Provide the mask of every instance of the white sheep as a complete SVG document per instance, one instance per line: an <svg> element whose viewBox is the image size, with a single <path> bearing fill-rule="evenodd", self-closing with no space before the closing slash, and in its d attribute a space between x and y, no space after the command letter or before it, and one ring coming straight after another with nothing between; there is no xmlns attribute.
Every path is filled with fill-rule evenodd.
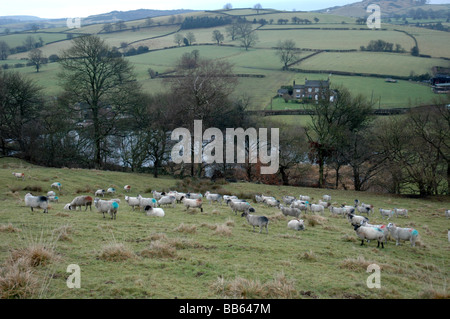
<svg viewBox="0 0 450 319"><path fill-rule="evenodd" d="M288 216L292 216L298 218L301 214L301 210L298 208L286 207L282 205L280 205L280 209L283 215Z"/></svg>
<svg viewBox="0 0 450 319"><path fill-rule="evenodd" d="M153 208L153 207L149 205L145 207L144 210L146 212L147 216L149 216L164 217L165 215L165 213L163 209L161 208Z"/></svg>
<svg viewBox="0 0 450 319"><path fill-rule="evenodd" d="M385 209L380 208L379 210L380 214L384 220L385 217L387 217L387 221L388 220L393 216L395 212L393 210Z"/></svg>
<svg viewBox="0 0 450 319"><path fill-rule="evenodd" d="M97 191L96 189L94 196L100 196L104 197L105 193L105 190L103 189L98 189Z"/></svg>
<svg viewBox="0 0 450 319"><path fill-rule="evenodd" d="M260 195L255 195L255 201L256 203L260 203L263 202L263 197Z"/></svg>
<svg viewBox="0 0 450 319"><path fill-rule="evenodd" d="M235 214L236 216L238 211L241 212L247 212L251 209L253 209L249 203L245 201L237 200L231 200L227 203Z"/></svg>
<svg viewBox="0 0 450 319"><path fill-rule="evenodd" d="M310 196L303 195L299 195L299 200L303 201L307 201L310 202L311 200Z"/></svg>
<svg viewBox="0 0 450 319"><path fill-rule="evenodd" d="M282 199L285 205L291 205L296 199L295 197L291 196L283 196Z"/></svg>
<svg viewBox="0 0 450 319"><path fill-rule="evenodd" d="M15 179L20 179L25 180L25 174L23 173L14 172L11 174L17 178Z"/></svg>
<svg viewBox="0 0 450 319"><path fill-rule="evenodd" d="M450 218L450 210L446 210L445 212L445 216L447 219Z"/></svg>
<svg viewBox="0 0 450 319"><path fill-rule="evenodd" d="M98 211L103 214L103 218L105 218L105 213L108 213L111 217L111 219L116 219L116 215L119 207L119 205L117 202L110 200L102 200L98 198L94 198L94 204Z"/></svg>
<svg viewBox="0 0 450 319"><path fill-rule="evenodd" d="M48 192L47 193L47 197L52 196L56 196L56 193L54 191L50 191Z"/></svg>
<svg viewBox="0 0 450 319"><path fill-rule="evenodd" d="M200 199L191 199L183 197L182 196L181 202L185 205L186 209L186 211L190 208L200 208L200 211L203 212L202 204L203 204L202 200Z"/></svg>
<svg viewBox="0 0 450 319"><path fill-rule="evenodd" d="M172 205L173 208L175 208L176 202L176 197L174 196L169 196L165 195L167 196L162 196L158 201L158 206L167 205Z"/></svg>
<svg viewBox="0 0 450 319"><path fill-rule="evenodd" d="M310 204L306 201L295 200L295 201L291 203L290 207L293 208L297 208L304 212L306 215L308 208L308 204Z"/></svg>
<svg viewBox="0 0 450 319"><path fill-rule="evenodd" d="M128 204L128 205L132 207L133 211L134 211L136 206L140 206L140 202L138 197L135 197L125 196L125 200Z"/></svg>
<svg viewBox="0 0 450 319"><path fill-rule="evenodd" d="M357 225L361 225L361 223L365 221L367 222L370 220L366 217L352 214L348 214L347 217L350 222L353 226Z"/></svg>
<svg viewBox="0 0 450 319"><path fill-rule="evenodd" d="M310 204L310 211L313 213L319 213L324 214L324 206L316 204Z"/></svg>
<svg viewBox="0 0 450 319"><path fill-rule="evenodd" d="M175 192L175 196L178 203L182 202L181 201L181 198L184 197L186 197L186 193L180 192L176 192L175 190L174 194Z"/></svg>
<svg viewBox="0 0 450 319"><path fill-rule="evenodd" d="M289 221L287 227L290 229L296 230L298 231L303 230L305 229L304 224L304 220L296 219Z"/></svg>
<svg viewBox="0 0 450 319"><path fill-rule="evenodd" d="M353 206L346 205L342 205L342 209L343 207L346 212L346 215L351 214L353 214L355 210L355 207Z"/></svg>
<svg viewBox="0 0 450 319"><path fill-rule="evenodd" d="M323 200L327 202L330 202L331 200L331 196L329 195L323 195Z"/></svg>
<svg viewBox="0 0 450 319"><path fill-rule="evenodd" d="M115 188L111 187L107 189L106 193L109 194L115 194L116 190Z"/></svg>
<svg viewBox="0 0 450 319"><path fill-rule="evenodd" d="M57 196L47 196L49 202L57 202L59 201L59 197Z"/></svg>
<svg viewBox="0 0 450 319"><path fill-rule="evenodd" d="M330 206L329 209L331 214L334 215L342 215L344 218L347 214L347 210L343 207L336 207Z"/></svg>
<svg viewBox="0 0 450 319"><path fill-rule="evenodd" d="M368 214L366 215L370 216L370 211L371 211L370 207L361 205L355 207L358 212L362 214L363 213Z"/></svg>
<svg viewBox="0 0 450 319"><path fill-rule="evenodd" d="M224 199L225 203L229 204L227 203L231 200L237 200L238 198L237 196L233 195L223 195L223 201Z"/></svg>
<svg viewBox="0 0 450 319"><path fill-rule="evenodd" d="M408 216L408 210L406 209L402 209L394 208L394 212L396 216L396 217L401 216L409 217Z"/></svg>
<svg viewBox="0 0 450 319"><path fill-rule="evenodd" d="M249 214L249 212L248 211L241 213L241 217L246 217L247 220L249 224L253 226L253 232L255 228L255 227L259 226L260 228L260 233L262 232L262 228L265 227L267 235L268 233L268 227L269 219L265 216L258 216ZM250 212L254 212L254 210L255 209L251 208Z"/></svg>
<svg viewBox="0 0 450 319"><path fill-rule="evenodd" d="M273 198L269 198L271 199L267 199L264 201L267 206L270 207L278 207L279 209L280 205L280 201Z"/></svg>
<svg viewBox="0 0 450 319"><path fill-rule="evenodd" d="M404 240L405 241L409 240L411 242L411 246L414 247L419 234L418 231L412 228L401 228L390 222L387 226L390 236L392 236L396 241L396 246L400 245L400 240Z"/></svg>
<svg viewBox="0 0 450 319"><path fill-rule="evenodd" d="M69 209L72 210L76 210L79 205L80 209L81 212L81 206L85 206L85 210L86 212L89 205L90 211L92 211L92 202L93 200L91 196L85 195L81 195L83 196L79 196L75 197L69 205Z"/></svg>
<svg viewBox="0 0 450 319"><path fill-rule="evenodd" d="M191 199L202 199L203 197L203 195L199 193L187 193L186 196L186 198Z"/></svg>
<svg viewBox="0 0 450 319"><path fill-rule="evenodd" d="M325 208L329 207L331 204L329 202L320 200L318 201L318 205L321 205Z"/></svg>
<svg viewBox="0 0 450 319"><path fill-rule="evenodd" d="M222 202L222 195L218 194L213 194L208 191L207 191L204 196L210 203L211 206L212 204L212 202L216 202L220 204L221 206Z"/></svg>
<svg viewBox="0 0 450 319"><path fill-rule="evenodd" d="M64 206L64 208L62 209L67 210L71 210L70 205L72 204L68 203Z"/></svg>
<svg viewBox="0 0 450 319"><path fill-rule="evenodd" d="M356 233L361 240L361 246L364 245L364 240L377 240L378 243L377 248L379 248L380 244L380 242L383 249L384 247L384 242L386 234L381 229L367 226L355 225L354 224L354 229Z"/></svg>
<svg viewBox="0 0 450 319"><path fill-rule="evenodd" d="M155 190L150 191L152 192L153 196L154 199L158 200L163 196L165 195L165 192L158 192Z"/></svg>
<svg viewBox="0 0 450 319"><path fill-rule="evenodd" d="M128 192L126 193L130 192L131 188L131 186L129 185L125 185L124 188L125 192Z"/></svg>
<svg viewBox="0 0 450 319"><path fill-rule="evenodd" d="M57 188L60 192L60 190L62 186L60 182L55 182L51 184L51 188Z"/></svg>
<svg viewBox="0 0 450 319"><path fill-rule="evenodd" d="M140 211L142 211L146 206L150 206L155 207L157 206L157 200L154 198L145 198L140 195L138 195L139 203Z"/></svg>
<svg viewBox="0 0 450 319"><path fill-rule="evenodd" d="M33 212L33 208L41 208L44 210L43 213L48 213L48 198L45 196L34 196L30 193L25 194L25 205L31 208L32 213Z"/></svg>

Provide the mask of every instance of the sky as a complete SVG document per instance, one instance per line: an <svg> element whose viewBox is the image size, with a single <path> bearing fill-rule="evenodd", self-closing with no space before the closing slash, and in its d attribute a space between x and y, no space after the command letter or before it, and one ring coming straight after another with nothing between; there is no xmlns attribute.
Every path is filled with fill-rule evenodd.
<svg viewBox="0 0 450 319"><path fill-rule="evenodd" d="M263 1L265 0L241 1L224 0L222 1L200 0L193 0L189 1L183 0L156 1L142 0L38 0L8 1L2 0L0 4L0 16L15 15L26 15L37 16L43 18L66 18L85 17L92 15L114 11L125 11L139 9L155 9L164 10L179 9L210 10L221 9L226 3L230 3L235 8L252 7L259 2L263 8L269 8L281 10L289 10L306 11L315 10L357 2L358 0L284 0L277 1L275 0ZM450 0L431 0L430 3L450 3Z"/></svg>

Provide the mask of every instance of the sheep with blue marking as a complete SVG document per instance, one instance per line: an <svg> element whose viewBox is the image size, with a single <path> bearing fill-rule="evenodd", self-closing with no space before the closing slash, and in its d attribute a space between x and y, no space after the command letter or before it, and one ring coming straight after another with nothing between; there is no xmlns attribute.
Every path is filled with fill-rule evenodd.
<svg viewBox="0 0 450 319"><path fill-rule="evenodd" d="M147 206L157 207L157 200L154 198L145 198L140 195L138 195L137 198L139 199L139 203L140 211L141 211Z"/></svg>
<svg viewBox="0 0 450 319"><path fill-rule="evenodd" d="M296 200L292 202L290 206L292 208L297 208L304 212L306 215L308 208L309 203L308 201L304 201Z"/></svg>
<svg viewBox="0 0 450 319"><path fill-rule="evenodd" d="M256 211L252 208L250 208L249 211L246 211L241 214L241 217L246 217L247 220L250 225L253 226L253 232L255 229L255 227L260 227L260 229L259 234L260 232L261 234L263 226L266 230L267 235L268 233L268 226L269 220L266 216L262 216L252 215L248 212L252 212Z"/></svg>
<svg viewBox="0 0 450 319"><path fill-rule="evenodd" d="M230 200L228 203L228 204L236 216L237 214L237 212L247 212L251 209L253 209L250 204L250 203L247 202L242 200Z"/></svg>
<svg viewBox="0 0 450 319"><path fill-rule="evenodd" d="M163 196L156 202L158 202L158 206L168 205L172 205L173 208L175 208L176 202L176 197L174 196L169 196L165 195L167 196Z"/></svg>
<svg viewBox="0 0 450 319"><path fill-rule="evenodd" d="M190 193L190 192L186 194L186 198L191 199L203 199L203 195L200 193Z"/></svg>
<svg viewBox="0 0 450 319"><path fill-rule="evenodd" d="M62 186L60 182L56 182L51 184L51 188L56 188L60 191Z"/></svg>
<svg viewBox="0 0 450 319"><path fill-rule="evenodd" d="M95 191L94 196L100 196L104 197L105 196L105 192L107 192L103 189L99 189Z"/></svg>
<svg viewBox="0 0 450 319"><path fill-rule="evenodd" d="M107 194L115 194L116 190L115 188L111 187L109 187L106 191Z"/></svg>
<svg viewBox="0 0 450 319"><path fill-rule="evenodd" d="M381 242L381 247L384 248L384 243L386 234L379 228L358 225L354 225L354 229L357 235L361 240L361 246L365 245L364 244L364 240L377 240L378 243L377 248L379 248Z"/></svg>
<svg viewBox="0 0 450 319"><path fill-rule="evenodd" d="M48 198L45 196L34 196L30 193L25 194L25 205L29 207L30 207L32 212L35 211L32 209L36 208L40 208L44 210L43 213L48 213Z"/></svg>
<svg viewBox="0 0 450 319"><path fill-rule="evenodd" d="M207 191L204 196L210 203L211 206L212 204L212 202L216 202L222 205L222 201L223 199L222 195L218 194L214 194Z"/></svg>
<svg viewBox="0 0 450 319"><path fill-rule="evenodd" d="M394 224L390 222L387 226L390 236L396 240L396 246L400 245L400 240L406 241L410 241L412 247L414 247L419 234L418 231L412 228L404 228L398 227Z"/></svg>
<svg viewBox="0 0 450 319"><path fill-rule="evenodd" d="M105 213L107 213L112 217L110 218L116 220L116 216L119 206L119 205L116 201L108 200L104 200L97 198L94 199L94 204L98 211L103 214L103 218L105 218Z"/></svg>

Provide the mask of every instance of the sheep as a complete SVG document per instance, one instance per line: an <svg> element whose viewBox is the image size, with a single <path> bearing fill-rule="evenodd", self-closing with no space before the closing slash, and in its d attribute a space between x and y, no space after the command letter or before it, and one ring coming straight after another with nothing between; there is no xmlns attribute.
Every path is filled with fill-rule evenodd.
<svg viewBox="0 0 450 319"><path fill-rule="evenodd" d="M346 205L342 205L342 209L343 207L346 212L346 215L351 214L353 214L355 210L355 207L353 206Z"/></svg>
<svg viewBox="0 0 450 319"><path fill-rule="evenodd" d="M309 204L310 206L310 211L315 213L320 212L318 213L324 214L324 206L316 204Z"/></svg>
<svg viewBox="0 0 450 319"><path fill-rule="evenodd" d="M354 229L356 233L361 240L361 246L365 245L364 244L364 240L377 240L378 243L377 248L379 248L381 242L381 247L384 248L384 244L383 242L385 239L386 234L380 229L378 228L371 227L358 225L354 225Z"/></svg>
<svg viewBox="0 0 450 319"><path fill-rule="evenodd" d="M157 205L157 200L154 198L145 198L140 195L138 195L139 203L140 211L142 211L145 207L149 205L153 207L156 207Z"/></svg>
<svg viewBox="0 0 450 319"><path fill-rule="evenodd" d="M174 196L162 196L158 201L158 206L167 205L172 205L173 208L175 208L176 201L176 197Z"/></svg>
<svg viewBox="0 0 450 319"><path fill-rule="evenodd" d="M110 201L113 201L119 204L120 204L121 200L117 198L112 198L114 199L110 199Z"/></svg>
<svg viewBox="0 0 450 319"><path fill-rule="evenodd" d="M286 206L287 205L291 205L296 199L295 197L291 196L283 196L283 198L282 199Z"/></svg>
<svg viewBox="0 0 450 319"><path fill-rule="evenodd" d="M241 214L241 217L246 217L247 220L249 224L253 226L253 232L256 226L258 226L260 227L260 233L262 232L262 228L265 227L267 235L268 233L268 226L269 220L267 217L263 216L250 215L248 211L246 211ZM255 209L251 208L251 212L254 212L254 210Z"/></svg>
<svg viewBox="0 0 450 319"><path fill-rule="evenodd" d="M188 199L202 199L203 197L203 195L199 193L187 193L186 196Z"/></svg>
<svg viewBox="0 0 450 319"><path fill-rule="evenodd" d="M331 214L334 215L340 215L345 216L347 214L347 210L343 207L336 207L330 206L329 209Z"/></svg>
<svg viewBox="0 0 450 319"><path fill-rule="evenodd" d="M54 191L50 191L48 192L47 193L47 197L52 196L56 196L56 193Z"/></svg>
<svg viewBox="0 0 450 319"><path fill-rule="evenodd" d="M25 180L25 175L24 173L20 173L14 172L11 174L17 178L15 179L20 179Z"/></svg>
<svg viewBox="0 0 450 319"><path fill-rule="evenodd" d="M406 209L402 209L394 208L394 212L397 218L399 215L402 216L408 217L408 210Z"/></svg>
<svg viewBox="0 0 450 319"><path fill-rule="evenodd" d="M210 203L211 206L213 201L219 203L221 206L222 202L222 195L218 194L213 194L208 191L207 191L204 196Z"/></svg>
<svg viewBox="0 0 450 319"><path fill-rule="evenodd" d="M311 198L309 196L303 195L299 195L299 200L306 201L311 201Z"/></svg>
<svg viewBox="0 0 450 319"><path fill-rule="evenodd" d="M308 208L308 204L310 204L306 201L295 200L295 201L291 203L290 207L293 208L297 208L304 212L306 215Z"/></svg>
<svg viewBox="0 0 450 319"><path fill-rule="evenodd" d="M361 225L361 222L365 222L364 221L368 222L370 220L366 217L352 214L349 214L347 215L348 219L353 226L357 225Z"/></svg>
<svg viewBox="0 0 450 319"><path fill-rule="evenodd" d="M393 216L395 212L393 210L385 209L380 208L379 210L380 214L384 220L384 217L387 217L387 221L388 220Z"/></svg>
<svg viewBox="0 0 450 319"><path fill-rule="evenodd" d="M47 196L49 202L58 202L59 200L58 196Z"/></svg>
<svg viewBox="0 0 450 319"><path fill-rule="evenodd" d="M128 205L132 207L133 211L134 211L136 206L139 206L140 202L138 197L135 197L125 196L125 200L128 204Z"/></svg>
<svg viewBox="0 0 450 319"><path fill-rule="evenodd" d="M325 209L326 208L330 206L330 203L325 201L326 202L319 200L318 203L318 205L322 205Z"/></svg>
<svg viewBox="0 0 450 319"><path fill-rule="evenodd" d="M233 195L223 195L223 201L224 199L225 203L229 204L227 203L231 200L237 200L238 198L237 196Z"/></svg>
<svg viewBox="0 0 450 319"><path fill-rule="evenodd" d="M165 195L165 192L157 192L156 190L152 190L153 198L157 200L161 199L161 197Z"/></svg>
<svg viewBox="0 0 450 319"><path fill-rule="evenodd" d="M274 199L270 198L272 199L266 199L265 202L267 206L273 207L277 207L279 208L281 203L280 202L279 200Z"/></svg>
<svg viewBox="0 0 450 319"><path fill-rule="evenodd" d="M60 190L62 186L60 182L56 182L51 184L51 188L57 188L60 192Z"/></svg>
<svg viewBox="0 0 450 319"><path fill-rule="evenodd" d="M302 211L298 208L296 208L286 207L282 205L280 205L280 209L283 215L288 216L292 216L298 218L300 216L301 212Z"/></svg>
<svg viewBox="0 0 450 319"><path fill-rule="evenodd" d="M109 194L114 194L116 191L116 189L112 187L111 187L107 189L106 193Z"/></svg>
<svg viewBox="0 0 450 319"><path fill-rule="evenodd" d="M83 196L79 196L75 197L69 205L69 209L72 210L76 210L79 205L80 209L81 212L81 206L85 206L85 210L86 212L89 205L90 211L92 211L92 202L93 200L91 196L81 195Z"/></svg>
<svg viewBox="0 0 450 319"><path fill-rule="evenodd" d="M147 216L149 216L164 217L165 215L164 210L161 208L153 208L153 207L149 205L145 207L144 210L146 212Z"/></svg>
<svg viewBox="0 0 450 319"><path fill-rule="evenodd" d="M41 208L44 210L43 213L48 213L48 198L45 196L34 196L30 193L25 194L25 205L30 207L32 212L33 212L33 208Z"/></svg>
<svg viewBox="0 0 450 319"><path fill-rule="evenodd" d="M126 193L130 192L131 188L131 186L129 185L125 185L124 188L125 192L128 192Z"/></svg>
<svg viewBox="0 0 450 319"><path fill-rule="evenodd" d="M237 215L237 212L247 212L251 209L253 209L249 203L245 201L237 200L230 200L228 203L233 212Z"/></svg>
<svg viewBox="0 0 450 319"><path fill-rule="evenodd" d="M260 195L255 195L255 201L256 203L260 203L263 202L263 197Z"/></svg>
<svg viewBox="0 0 450 319"><path fill-rule="evenodd" d="M404 240L404 241L408 240L411 242L411 246L414 247L416 241L419 234L418 231L412 228L401 228L390 222L387 226L390 236L392 236L396 241L396 246L400 245L400 240Z"/></svg>
<svg viewBox="0 0 450 319"><path fill-rule="evenodd" d="M369 217L370 215L370 207L364 206L360 205L362 206L355 206L356 210L360 213L366 213Z"/></svg>
<svg viewBox="0 0 450 319"><path fill-rule="evenodd" d="M71 208L70 207L70 203L67 203L64 207L63 209L66 210L70 210Z"/></svg>
<svg viewBox="0 0 450 319"><path fill-rule="evenodd" d="M330 202L331 200L331 196L329 195L323 195L323 200L327 202Z"/></svg>
<svg viewBox="0 0 450 319"><path fill-rule="evenodd" d="M303 220L295 219L290 221L289 221L287 226L288 226L289 229L297 230L298 231L303 230L305 229L304 225L304 221Z"/></svg>
<svg viewBox="0 0 450 319"><path fill-rule="evenodd" d="M446 210L445 212L445 216L447 219L450 218L450 210Z"/></svg>
<svg viewBox="0 0 450 319"><path fill-rule="evenodd" d="M110 218L116 220L116 216L119 206L120 205L116 202L111 200L102 200L98 198L94 198L94 204L98 211L103 214L103 218L105 218L105 213L107 213L112 217Z"/></svg>
<svg viewBox="0 0 450 319"><path fill-rule="evenodd" d="M103 189L99 189L95 191L94 195L95 197L100 196L104 197L105 193L105 190Z"/></svg>
<svg viewBox="0 0 450 319"><path fill-rule="evenodd" d="M189 199L191 198L182 197L181 202L185 205L186 209L186 211L190 208L200 208L200 211L203 212L203 211L202 205L203 203L201 199Z"/></svg>
<svg viewBox="0 0 450 319"><path fill-rule="evenodd" d="M377 228L384 232L385 234L385 242L387 245L387 238L389 234L389 232L387 228L387 226L382 224L378 225L369 224L367 220L363 220L361 223L361 226L371 227L373 228Z"/></svg>
<svg viewBox="0 0 450 319"><path fill-rule="evenodd" d="M174 192L175 194L176 199L179 204L181 202L181 198L184 197L186 197L186 193L178 192Z"/></svg>

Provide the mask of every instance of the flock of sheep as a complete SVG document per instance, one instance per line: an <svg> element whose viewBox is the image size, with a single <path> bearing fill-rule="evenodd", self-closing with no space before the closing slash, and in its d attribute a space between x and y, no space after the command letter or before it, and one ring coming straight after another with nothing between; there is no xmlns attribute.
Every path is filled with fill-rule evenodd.
<svg viewBox="0 0 450 319"><path fill-rule="evenodd" d="M308 213L324 215L325 209L329 210L332 216L341 216L348 219L356 234L361 240L361 246L366 241L376 240L379 247L383 248L389 237L393 238L398 246L401 241L409 241L414 247L419 234L416 229L398 227L392 223L385 225L377 225L369 224L369 216L374 213L374 206L356 201L354 206L346 205L335 207L331 205L331 195L325 195L315 204L311 203L311 197L301 194L298 199L292 196L283 196L282 203L273 196L255 195L254 202L258 204L279 209L283 215L294 218L287 223L288 228L298 231L306 229L304 221L300 216ZM254 214L256 210L249 202L236 196L215 194L208 192L204 194L196 193L186 193L171 191L166 193L152 190L153 198L147 198L140 195L136 197L125 196L125 201L133 210L137 207L149 216L165 217L164 207L175 207L178 202L184 205L186 210L193 209L198 209L203 213L203 202L207 200L211 206L214 202L220 205L224 202L235 215L239 214L244 217L253 228L258 227L260 234L264 228L268 235L269 218L265 216L259 216ZM65 205L64 210L75 210L84 206L86 211L88 207L92 210L92 202L100 213L109 215L111 219L115 219L121 202L118 198L109 200L99 199L107 194L114 195L116 191L114 188L102 189L95 191L95 199L88 195L77 196L69 203ZM48 214L48 201L59 201L54 191L49 191L46 196L34 196L29 193L25 195L25 203L33 212L34 207L43 209ZM402 216L408 217L408 209L384 209L380 208L379 213L383 219ZM61 191L61 183L55 182L50 186ZM131 185L124 185L124 191L128 193L131 189ZM12 173L17 178L24 178L23 173ZM450 219L450 210L445 210L445 216Z"/></svg>

